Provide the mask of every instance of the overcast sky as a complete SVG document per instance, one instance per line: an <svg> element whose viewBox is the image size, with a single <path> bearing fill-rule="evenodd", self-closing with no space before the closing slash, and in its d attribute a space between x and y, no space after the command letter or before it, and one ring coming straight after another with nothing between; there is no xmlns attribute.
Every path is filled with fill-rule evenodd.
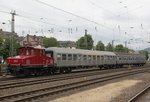
<svg viewBox="0 0 150 102"><path fill-rule="evenodd" d="M19 36L26 36L27 34L51 37L55 37L59 40L71 40L75 41L79 38L84 35L84 30L87 29L88 33L92 35L95 45L100 39L106 45L114 39L115 45L120 43L123 44L127 40L127 47L137 50L146 48L150 46L150 31L150 14L149 12L150 8L149 3L150 5L150 0L0 0L0 26L3 30L10 31L10 24L11 16L9 13L13 10L15 10L17 15L15 17L15 32L17 32Z"/></svg>

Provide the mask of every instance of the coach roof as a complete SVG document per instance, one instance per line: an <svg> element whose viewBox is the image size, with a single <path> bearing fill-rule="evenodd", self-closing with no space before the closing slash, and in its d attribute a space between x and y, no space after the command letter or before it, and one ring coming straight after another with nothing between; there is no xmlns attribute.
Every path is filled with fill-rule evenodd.
<svg viewBox="0 0 150 102"><path fill-rule="evenodd" d="M50 47L45 50L47 51L53 51L57 53L71 53L72 55L72 53L76 54L80 54L91 55L108 55L115 56L116 54L112 52L105 51L101 51L89 50L77 49L63 48L54 47Z"/></svg>

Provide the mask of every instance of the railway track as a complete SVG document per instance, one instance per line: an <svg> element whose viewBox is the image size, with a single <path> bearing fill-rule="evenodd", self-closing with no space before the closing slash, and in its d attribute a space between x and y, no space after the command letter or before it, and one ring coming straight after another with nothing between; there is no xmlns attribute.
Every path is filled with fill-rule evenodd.
<svg viewBox="0 0 150 102"><path fill-rule="evenodd" d="M83 72L81 71L80 73L76 73L64 74L51 76L45 77L40 77L30 78L24 79L26 78L20 79L14 80L11 82L6 81L6 83L4 82L5 83L0 82L3 84L0 84L0 90L3 89L12 88L24 86L36 84L45 83L50 82L57 81L65 79L77 78L87 76L97 75L100 74L111 73L116 71L116 69L112 69L114 70L102 70L104 71L100 70L94 70L91 72ZM118 71L122 71L127 69L118 69Z"/></svg>
<svg viewBox="0 0 150 102"><path fill-rule="evenodd" d="M9 81L10 84L10 81L15 82L16 81L16 82L19 82L19 81L25 81L25 79L28 79L29 80L31 79L32 80L32 79L35 79L38 78L38 79L43 77L47 77L47 76L38 76L38 77L33 77L31 76L31 77L27 77L27 78L17 78L13 76L0 77L0 81L2 83ZM85 72L93 72L93 71L98 71L99 70L99 68L94 68L94 69L76 70L70 73L69 74L72 74L72 73L85 73ZM120 70L120 69L123 69L123 70L127 68L127 66L122 68L112 69L112 70ZM52 75L52 78L54 76L60 75L59 73L56 73L56 74ZM133 66L133 68L140 68L140 67ZM149 65L148 66L147 65L142 67L145 68L148 67ZM104 70L104 71L108 69L103 69L103 70L101 70L102 71ZM110 69L109 69L110 70ZM68 74L68 73L67 74ZM62 74L61 74L62 75ZM49 77L49 76L48 77ZM51 76L50 76L51 77Z"/></svg>
<svg viewBox="0 0 150 102"><path fill-rule="evenodd" d="M5 89L19 87L27 86L36 84L45 83L57 81L70 79L83 77L96 75L110 73L116 72L117 71L114 69L112 70L98 71L96 71L88 73L83 73L77 74L79 73L75 74L67 74L69 75L65 74L67 75L64 74L64 76L61 75L57 76L44 78L36 79L33 78L32 80L26 79L28 80L24 80L24 79L19 81L19 80L13 82L9 82L1 84L0 85L0 90ZM124 71L127 69L119 69L121 70L116 70L118 71ZM144 70L142 69L137 69L140 70Z"/></svg>
<svg viewBox="0 0 150 102"><path fill-rule="evenodd" d="M7 82L9 79L9 83L10 81L14 82L17 81L15 82L21 81L25 81L27 79L28 80L32 79L30 80L35 79L43 78L44 76L44 78L47 77L51 77L60 75L59 73L56 73L52 75L47 75L43 76L45 75L41 76L36 76L22 77L18 78L18 77L11 76L7 77L9 76L4 77L0 77L0 81L5 82ZM80 73L78 74L88 72L98 71L99 69L100 68L95 68L93 69L89 69L81 70L77 70L70 73L66 73L62 74L61 75L74 73Z"/></svg>
<svg viewBox="0 0 150 102"><path fill-rule="evenodd" d="M148 86L141 91L131 98L128 102L137 102L139 98L143 96L146 92L150 91L150 85Z"/></svg>
<svg viewBox="0 0 150 102"><path fill-rule="evenodd" d="M136 71L132 71L124 72L117 74L110 75L103 77L99 77L92 79L86 79L82 81L66 83L63 83L59 85L51 86L38 89L24 92L15 93L2 96L0 96L0 102L21 102L32 101L39 98L46 96L50 96L49 97L59 94L60 94L67 91L72 91L70 90L81 88L87 86L96 84L111 80L123 77L129 76L135 74L143 73L146 71L144 70L138 70Z"/></svg>
<svg viewBox="0 0 150 102"><path fill-rule="evenodd" d="M1 76L0 78L0 82L3 81L15 80L16 78L12 76L8 76L4 77Z"/></svg>

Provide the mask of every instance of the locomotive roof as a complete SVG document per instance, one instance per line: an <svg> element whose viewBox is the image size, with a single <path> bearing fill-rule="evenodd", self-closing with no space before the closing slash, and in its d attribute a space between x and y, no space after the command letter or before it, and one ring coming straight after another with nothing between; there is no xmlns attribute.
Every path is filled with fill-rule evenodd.
<svg viewBox="0 0 150 102"><path fill-rule="evenodd" d="M63 48L54 47L50 47L45 50L47 51L53 51L57 53L70 53L79 54L92 55L108 55L115 56L116 54L112 52L105 51L101 51L89 50L77 49Z"/></svg>
<svg viewBox="0 0 150 102"><path fill-rule="evenodd" d="M46 49L44 47L38 46L26 46L22 47L19 48L27 48L40 49Z"/></svg>

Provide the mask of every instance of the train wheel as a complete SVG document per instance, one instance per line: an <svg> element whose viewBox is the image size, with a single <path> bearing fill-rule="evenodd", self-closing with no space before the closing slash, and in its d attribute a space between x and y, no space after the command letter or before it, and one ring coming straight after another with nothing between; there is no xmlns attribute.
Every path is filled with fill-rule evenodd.
<svg viewBox="0 0 150 102"><path fill-rule="evenodd" d="M71 68L66 68L66 73L69 73L73 70Z"/></svg>
<svg viewBox="0 0 150 102"><path fill-rule="evenodd" d="M59 72L63 74L64 72L65 74L65 69L64 68L60 68Z"/></svg>

